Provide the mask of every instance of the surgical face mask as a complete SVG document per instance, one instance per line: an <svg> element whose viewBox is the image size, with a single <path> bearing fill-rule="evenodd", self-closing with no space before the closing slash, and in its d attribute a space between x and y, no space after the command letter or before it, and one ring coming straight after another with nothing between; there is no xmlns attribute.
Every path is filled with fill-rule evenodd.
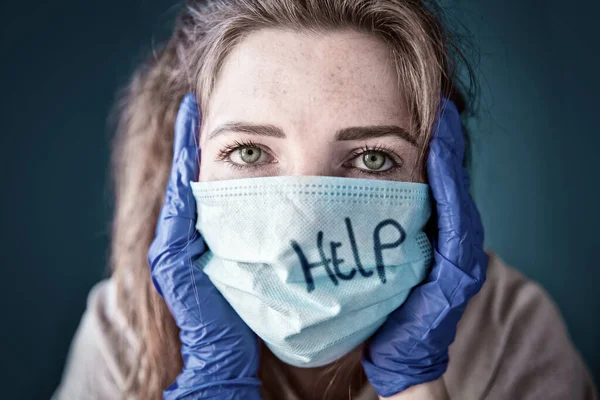
<svg viewBox="0 0 600 400"><path fill-rule="evenodd" d="M196 262L248 326L260 337L277 357L288 364L300 367L318 367L339 359L373 334L383 323L388 315L402 304L413 287L423 280L432 259L432 248L423 230L431 211L428 185L423 184L363 179L327 177L267 177L236 180L191 183L197 206L197 226L210 250Z"/></svg>

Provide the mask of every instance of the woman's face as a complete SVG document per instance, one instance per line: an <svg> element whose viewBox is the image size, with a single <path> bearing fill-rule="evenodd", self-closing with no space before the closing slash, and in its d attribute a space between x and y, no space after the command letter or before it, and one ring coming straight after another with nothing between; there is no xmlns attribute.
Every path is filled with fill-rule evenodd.
<svg viewBox="0 0 600 400"><path fill-rule="evenodd" d="M423 168L417 162L422 143L409 128L409 114L387 46L376 38L354 32L339 32L324 34L297 33L279 30L262 30L249 35L227 57L209 101L207 112L203 117L200 143L202 151L200 181L206 181L267 176L300 175L314 175L425 182Z"/></svg>

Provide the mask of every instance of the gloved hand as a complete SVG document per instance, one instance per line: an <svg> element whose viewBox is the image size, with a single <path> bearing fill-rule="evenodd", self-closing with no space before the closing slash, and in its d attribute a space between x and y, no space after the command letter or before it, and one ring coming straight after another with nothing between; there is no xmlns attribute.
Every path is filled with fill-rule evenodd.
<svg viewBox="0 0 600 400"><path fill-rule="evenodd" d="M200 125L198 107L194 95L188 94L181 103L175 126L174 151L171 173L164 202L158 221L155 238L149 250L148 256L153 282L157 290L165 300L180 330L184 367L174 383L163 394L168 399L260 399L259 387L261 382L257 379L259 360L258 339L217 290L207 276L192 264L207 248L195 227L196 211L194 198L189 183L198 179L199 169L199 149L196 144Z"/></svg>
<svg viewBox="0 0 600 400"><path fill-rule="evenodd" d="M433 237L434 259L432 270L424 282L413 290L404 304L392 313L383 325L367 343L362 361L367 377L380 396L386 397L399 393L412 386L436 380L442 376L448 365L448 347L454 341L457 325L469 301L480 289L485 281L488 258L483 249L483 228L478 211L469 193L469 177L462 165L465 149L463 134L458 111L450 100L443 98L437 118L427 162L427 171L431 190L436 203L437 237Z"/></svg>

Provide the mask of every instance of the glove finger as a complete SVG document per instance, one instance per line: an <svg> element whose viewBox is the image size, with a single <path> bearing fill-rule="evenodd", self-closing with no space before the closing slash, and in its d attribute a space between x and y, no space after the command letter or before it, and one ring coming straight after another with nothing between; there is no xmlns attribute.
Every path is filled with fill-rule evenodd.
<svg viewBox="0 0 600 400"><path fill-rule="evenodd" d="M198 180L199 168L199 155L198 138L200 121L198 104L193 94L187 94L181 102L175 125L174 147L172 167L163 208L164 213L163 217L168 218L172 217L184 219L195 219L195 204L189 182Z"/></svg>
<svg viewBox="0 0 600 400"><path fill-rule="evenodd" d="M435 201L438 222L436 243L438 251L446 258L459 267L469 269L471 254L471 245L477 242L476 232L483 232L483 228L480 224L480 219L473 220L475 205L468 191L468 175L462 164L464 153L464 142L461 122L457 109L451 101L443 98L439 116L439 121L430 144L430 149L427 165L429 184Z"/></svg>
<svg viewBox="0 0 600 400"><path fill-rule="evenodd" d="M444 142L457 161L458 165L462 165L465 154L465 139L463 134L460 116L455 104L447 98L442 97L433 130L432 139Z"/></svg>
<svg viewBox="0 0 600 400"><path fill-rule="evenodd" d="M174 284L179 281L179 275L188 273L187 265L181 265L180 259L189 258L186 262L190 263L193 256L201 254L205 248L201 238L195 228L195 203L189 182L197 179L199 170L199 151L196 145L199 123L199 115L197 103L193 95L188 93L181 103L175 125L174 152L170 176L163 205L158 219L155 238L149 249L148 257L152 275L155 285L161 294L172 293Z"/></svg>

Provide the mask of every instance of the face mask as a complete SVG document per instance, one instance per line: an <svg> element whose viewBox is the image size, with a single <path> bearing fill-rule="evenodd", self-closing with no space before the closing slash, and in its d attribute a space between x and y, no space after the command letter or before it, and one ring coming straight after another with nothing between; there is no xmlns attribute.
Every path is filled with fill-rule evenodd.
<svg viewBox="0 0 600 400"><path fill-rule="evenodd" d="M201 183L191 182L197 206L197 226L210 250L195 263L206 273L217 288L245 322L283 362L300 367L318 367L339 359L373 334L391 312L402 304L413 287L423 280L432 259L432 248L423 230L431 212L428 186L424 184L334 177L266 177Z"/></svg>

